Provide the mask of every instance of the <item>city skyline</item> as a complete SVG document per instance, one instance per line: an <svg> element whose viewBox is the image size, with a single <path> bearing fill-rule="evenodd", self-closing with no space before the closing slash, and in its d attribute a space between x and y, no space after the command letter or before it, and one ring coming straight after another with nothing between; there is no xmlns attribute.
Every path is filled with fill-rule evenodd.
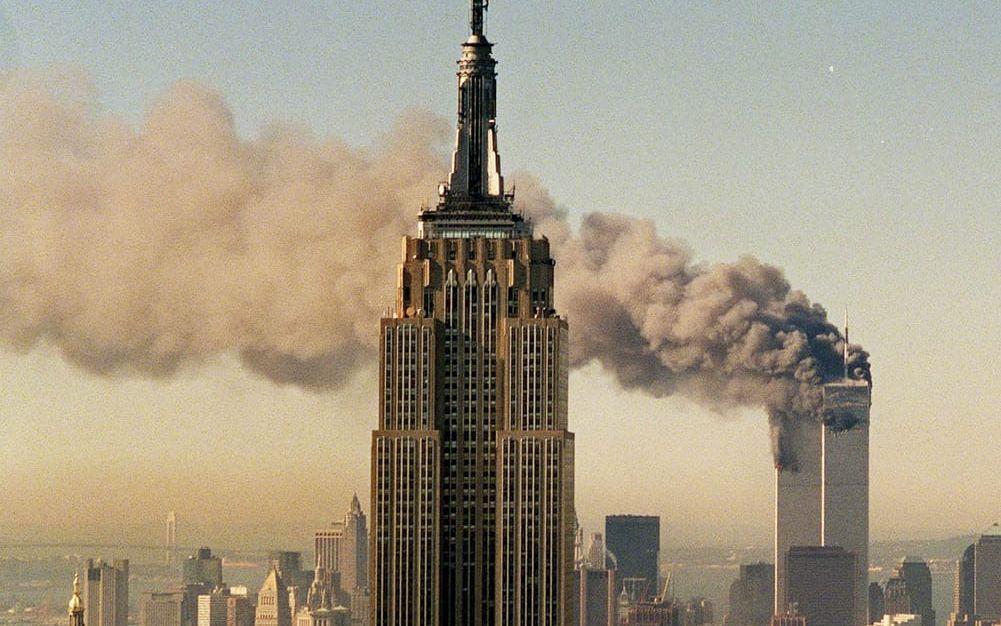
<svg viewBox="0 0 1001 626"><path fill-rule="evenodd" d="M41 444L61 446L47 438L33 439L34 425L44 432L54 428L56 415L68 412L68 421L82 426L87 455L104 455L116 477L136 476L150 485L152 472L162 470L175 480L175 487L154 486L155 501L169 502L163 511L150 511L147 522L132 514L129 523L158 523L168 510L177 510L182 518L216 529L206 534L209 543L233 522L240 526L250 500L237 494L234 499L247 505L233 507L233 494L218 504L211 504L217 494L198 474L184 469L176 460L181 450L205 450L208 445L219 441L225 432L246 433L249 438L263 428L255 423L255 412L266 422L271 416L287 417L299 412L312 416L297 434L286 435L263 449L277 466L253 468L253 455L223 447L227 454L211 461L211 467L238 486L247 470L259 478L275 469L289 474L270 485L270 494L279 498L290 474L305 492L332 491L338 501L353 491L363 491L368 479L363 471L347 471L345 476L302 476L296 459L281 459L285 445L345 459L344 467L365 467L343 442L327 448L301 444L309 440L363 441L377 394L364 373L352 380L350 388L316 396L292 389L271 387L234 369L228 359L184 372L177 379L166 382L95 379L63 365L44 347L27 356L3 354L2 372L15 391L0 404L0 415L7 425L2 450L25 485L23 493L0 492L5 512L18 508L27 513L18 519L0 518L0 537L40 528L22 520L45 517L48 497L57 501L60 487L73 472L96 500L91 510L79 513L99 537L101 519L123 511L123 505L101 495L98 477L72 467L54 469L49 480L30 476L47 458ZM757 410L738 411L739 417L721 420L683 398L656 401L618 390L609 378L592 367L571 375L571 410L580 440L585 439L583 469L579 470L580 498L578 506L588 527L599 528L597 521L604 515L628 510L676 517L664 524L667 537L682 537L684 542L742 541L758 532L733 528L746 525L766 531L771 522L768 508L753 504L754 498L769 491L771 475L764 418ZM929 408L916 408L898 368L912 368L881 344L894 333L879 332L885 326L877 307L857 294L830 287L841 279L843 290L871 278L858 268L856 275L842 275L829 251L820 269L811 269L804 259L772 258L762 250L704 244L695 224L682 224L679 232L661 224L661 233L683 235L699 247L698 258L729 260L741 252L753 252L768 262L780 262L795 284L833 309L847 301L852 306L862 343L876 354L875 414L886 430L873 432L873 507L875 536L908 533L951 532L985 526L998 515L990 509L991 485L974 476L979 457L972 455L964 479L969 477L974 498L960 498L965 521L944 521L939 514L906 529L890 515L902 507L910 512L926 508L925 493L890 493L900 471L906 474L907 460L901 458L890 443L907 437L900 415L912 409L930 416ZM525 103L515 86L522 86L526 52L539 44L523 36L513 37L500 30L505 45L499 53L502 70L512 83L500 105L514 109L514 115L503 117L507 130L520 123L519 132L504 133L506 164L540 170L544 184L575 213L588 209L589 200L579 202L570 186L560 183L560 175L536 165L519 136L532 123L528 114L518 115ZM644 455L634 455L629 473L637 495L615 492L610 503L605 496L616 484L601 476L609 466L606 458L620 458L629 439L610 431L630 429L634 423L613 414L618 405L630 406L629 413L656 416L638 430ZM718 510L729 497L744 514L702 534L686 519ZM696 494L666 480L645 479L643 475L687 476L687 464L705 476L709 489L699 489L700 502L691 502ZM21 24L18 50L21 62L29 66L42 55L33 50L37 38L26 34ZM682 462L663 469L634 457L653 456L662 448L676 451L668 457L682 456ZM260 536L298 536L300 532L281 529L291 522L273 519L261 524ZM312 528L327 521L324 501L305 513L307 520L290 523ZM201 493L208 504L202 511L186 508L182 493ZM513 16L498 15L494 28L516 30L519 13L512 7ZM986 309L980 321L986 337L997 323L997 310ZM741 496L725 485L735 473L748 495ZM31 28L30 13L10 12L9 20L16 28L25 19ZM989 385L978 391L988 407L999 390ZM188 432L180 434L158 431L154 424L172 424ZM451 66L443 64L424 77L438 85L436 78ZM99 63L89 67L85 60L83 65L108 86ZM137 417L131 400L144 397L148 402ZM820 69L836 77L843 70L841 62ZM996 165L987 160L975 170L987 176ZM137 449L137 440L150 441L150 433L159 433L148 449ZM972 400L956 402L972 415L978 414ZM70 530L51 525L44 531L55 537ZM969 371L976 371L976 347L969 351ZM939 426L926 419L920 432L933 432ZM972 439L969 444L988 458L983 443ZM444 117L451 108L447 105L434 107L434 114ZM986 253L990 252L991 225L986 223ZM29 412L40 412L44 418L38 423L29 420ZM983 424L990 424L990 411L981 407ZM347 137L364 143L373 136L367 133L354 137ZM106 428L96 428L108 411L111 415ZM331 413L345 414L340 420L324 423ZM127 105L120 112L131 118L137 113ZM996 292L996 286L988 285L986 303ZM195 416L204 412L212 416L205 424ZM220 389L233 393L231 398L217 398ZM105 97L116 98L115 89L109 89ZM675 215L651 215L661 221ZM682 501L681 512L669 503ZM874 299L881 307L890 306L885 300ZM753 443L747 446L733 443L750 439ZM944 503L944 494L930 494ZM205 441L199 440L198 432L207 433ZM239 92L231 83L223 89ZM66 387L66 392L56 392L54 386ZM938 333L953 332L939 325ZM112 398L108 405L102 404L100 398ZM79 458L75 468L87 467ZM588 392L591 387L603 390L599 393ZM125 16L143 21L142 15ZM766 193L761 206L769 205ZM138 509L148 511L150 502ZM737 246L754 245L746 240ZM238 124L246 131L246 120ZM925 445L912 440L913 447Z"/></svg>

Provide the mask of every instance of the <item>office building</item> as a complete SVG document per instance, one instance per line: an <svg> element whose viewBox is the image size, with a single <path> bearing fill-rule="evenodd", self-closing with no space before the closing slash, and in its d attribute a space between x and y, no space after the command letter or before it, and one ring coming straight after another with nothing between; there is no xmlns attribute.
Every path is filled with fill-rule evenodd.
<svg viewBox="0 0 1001 626"><path fill-rule="evenodd" d="M228 591L221 589L217 589L211 593L199 595L197 599L197 626L227 626L228 602L229 596Z"/></svg>
<svg viewBox="0 0 1001 626"><path fill-rule="evenodd" d="M884 613L889 615L916 614L921 616L923 626L935 626L936 615L933 608L931 571L928 566L922 559L915 557L907 557L895 570L891 578L887 581L883 593Z"/></svg>
<svg viewBox="0 0 1001 626"><path fill-rule="evenodd" d="M823 386L822 421L807 419L790 420L783 433L784 444L797 452L795 465L776 464L775 562L782 564L793 546L840 546L855 557L854 596L854 614L851 626L862 626L868 623L869 462L869 432L871 397L871 384L865 380L856 380L849 375L847 364L847 327L845 333L846 364L844 378ZM777 567L773 612L778 615L786 612L785 599L789 596L785 568Z"/></svg>
<svg viewBox="0 0 1001 626"><path fill-rule="evenodd" d="M280 575L276 565L273 563L258 595L258 599L255 611L255 626L292 626L292 615L289 600L289 592Z"/></svg>
<svg viewBox="0 0 1001 626"><path fill-rule="evenodd" d="M226 599L227 603L226 610L226 626L254 626L255 620L255 606L251 598L244 594L237 596L231 588L231 593Z"/></svg>
<svg viewBox="0 0 1001 626"><path fill-rule="evenodd" d="M961 558L957 563L957 569L954 587L953 600L953 612L958 615L974 615L974 603L973 599L974 587L975 544L971 544L965 549Z"/></svg>
<svg viewBox="0 0 1001 626"><path fill-rule="evenodd" d="M995 523L982 535L974 546L973 587L973 614L982 619L1001 622L1001 525Z"/></svg>
<svg viewBox="0 0 1001 626"><path fill-rule="evenodd" d="M854 626L856 606L855 583L856 557L839 547L794 546L789 549L785 560L786 590L785 606L796 607L796 611L804 616L808 626Z"/></svg>
<svg viewBox="0 0 1001 626"><path fill-rule="evenodd" d="M885 593L883 587L877 582L871 582L869 586L868 601L868 612L869 616L868 621L871 624L881 621L886 612L885 607Z"/></svg>
<svg viewBox="0 0 1001 626"><path fill-rule="evenodd" d="M616 573L613 560L608 558L601 533L593 533L587 551L580 550L581 557L572 574L571 593L568 599L568 625L573 626L618 626L618 593Z"/></svg>
<svg viewBox="0 0 1001 626"><path fill-rule="evenodd" d="M195 555L188 556L182 564L182 580L184 585L201 585L209 591L223 585L222 559L213 555L211 549L207 547L200 547Z"/></svg>
<svg viewBox="0 0 1001 626"><path fill-rule="evenodd" d="M191 612L186 610L186 600L184 591L174 591L170 592L149 592L142 595L139 605L139 626L192 626L195 620L187 621L185 616Z"/></svg>
<svg viewBox="0 0 1001 626"><path fill-rule="evenodd" d="M573 440L567 421L568 325L553 309L554 265L547 239L534 236L532 228L513 208L513 195L505 190L497 144L495 62L483 29L486 0L471 0L471 36L464 42L458 72L458 124L450 178L439 187L438 204L420 213L417 237L404 237L394 312L381 322L379 419L372 443L372 525L369 576L373 626L506 626L510 625L563 626L573 567Z"/></svg>
<svg viewBox="0 0 1001 626"><path fill-rule="evenodd" d="M605 518L605 538L607 550L615 557L617 576L621 579L642 579L646 581L646 593L653 594L657 592L659 580L660 517L656 516L634 515L612 515Z"/></svg>
<svg viewBox="0 0 1001 626"><path fill-rule="evenodd" d="M368 588L368 537L367 520L356 493L352 499L349 509L342 521L333 523L330 528L317 530L314 537L315 567L331 574L337 574L338 584L344 591L351 593L357 587Z"/></svg>
<svg viewBox="0 0 1001 626"><path fill-rule="evenodd" d="M729 615L727 621L728 626L769 626L773 615L773 602L775 571L774 564L759 562L752 564L741 564L738 577L731 585L729 593Z"/></svg>
<svg viewBox="0 0 1001 626"><path fill-rule="evenodd" d="M129 560L115 559L110 565L100 560L95 561L88 559L84 568L83 587L83 602L88 611L88 626L128 626L129 593Z"/></svg>

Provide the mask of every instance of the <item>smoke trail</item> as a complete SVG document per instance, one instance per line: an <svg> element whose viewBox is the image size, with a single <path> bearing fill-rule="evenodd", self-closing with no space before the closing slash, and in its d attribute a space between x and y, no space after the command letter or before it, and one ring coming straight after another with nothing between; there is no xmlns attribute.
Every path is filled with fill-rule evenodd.
<svg viewBox="0 0 1001 626"><path fill-rule="evenodd" d="M68 360L97 374L167 376L179 368L227 352L239 353L247 367L275 382L321 389L337 387L374 360L378 318L391 298L400 237L413 227L416 209L442 175L445 124L426 114L410 113L371 150L360 150L286 129L271 129L252 142L237 137L229 110L215 92L194 84L180 84L155 103L138 130L96 112L86 83L69 76L56 81L18 73L0 87L0 342L23 351L45 341L57 346ZM789 285L780 270L749 257L727 264L696 266L687 247L659 236L651 222L601 213L589 214L575 234L554 202L533 178L521 177L518 204L552 242L558 262L558 307L571 318L573 367L598 361L624 387L657 396L682 393L720 411L737 405L767 408L776 434L778 461L793 464L793 452L780 446L788 421L818 418L821 383L840 375L843 339L821 308ZM851 360L856 376L869 377L867 353L853 346Z"/></svg>

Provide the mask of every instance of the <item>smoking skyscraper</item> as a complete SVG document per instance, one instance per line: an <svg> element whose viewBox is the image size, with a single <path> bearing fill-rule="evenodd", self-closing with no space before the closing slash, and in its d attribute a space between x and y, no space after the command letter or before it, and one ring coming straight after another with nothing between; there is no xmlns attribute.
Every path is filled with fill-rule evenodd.
<svg viewBox="0 0 1001 626"><path fill-rule="evenodd" d="M840 547L855 557L854 596L854 625L865 626L868 616L869 461L869 413L871 402L871 382L851 370L848 354L847 323L844 334L844 372L842 380L823 385L823 407L820 421L800 420L786 434L798 452L795 467L776 465L775 557L777 565L783 563L791 548L814 546ZM787 609L789 581L784 567L776 566L775 614L781 614Z"/></svg>

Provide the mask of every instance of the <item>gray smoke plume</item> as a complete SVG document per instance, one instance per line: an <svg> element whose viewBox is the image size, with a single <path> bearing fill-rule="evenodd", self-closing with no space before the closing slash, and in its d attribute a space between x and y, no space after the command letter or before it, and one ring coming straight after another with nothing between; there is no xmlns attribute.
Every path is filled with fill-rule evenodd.
<svg viewBox="0 0 1001 626"><path fill-rule="evenodd" d="M139 129L99 112L86 81L74 76L34 76L19 71L0 83L0 343L23 352L43 342L56 346L68 360L96 374L163 376L223 353L238 353L247 367L272 381L318 389L335 388L375 361L378 319L391 299L401 237L413 228L417 208L443 174L447 124L427 114L411 112L371 149L361 150L289 129L273 128L251 142L237 136L230 111L216 92L192 83L179 84L152 105ZM659 397L679 392L720 411L736 406L765 407L772 419L778 463L794 465L794 452L781 444L789 422L819 418L821 383L841 376L843 339L821 308L790 287L780 270L749 257L727 264L697 266L686 246L659 236L651 222L602 213L586 215L578 232L571 230L563 213L532 177L520 176L517 205L552 242L558 265L558 307L571 319L573 367L596 361L624 387ZM869 378L867 352L851 347L853 375Z"/></svg>

